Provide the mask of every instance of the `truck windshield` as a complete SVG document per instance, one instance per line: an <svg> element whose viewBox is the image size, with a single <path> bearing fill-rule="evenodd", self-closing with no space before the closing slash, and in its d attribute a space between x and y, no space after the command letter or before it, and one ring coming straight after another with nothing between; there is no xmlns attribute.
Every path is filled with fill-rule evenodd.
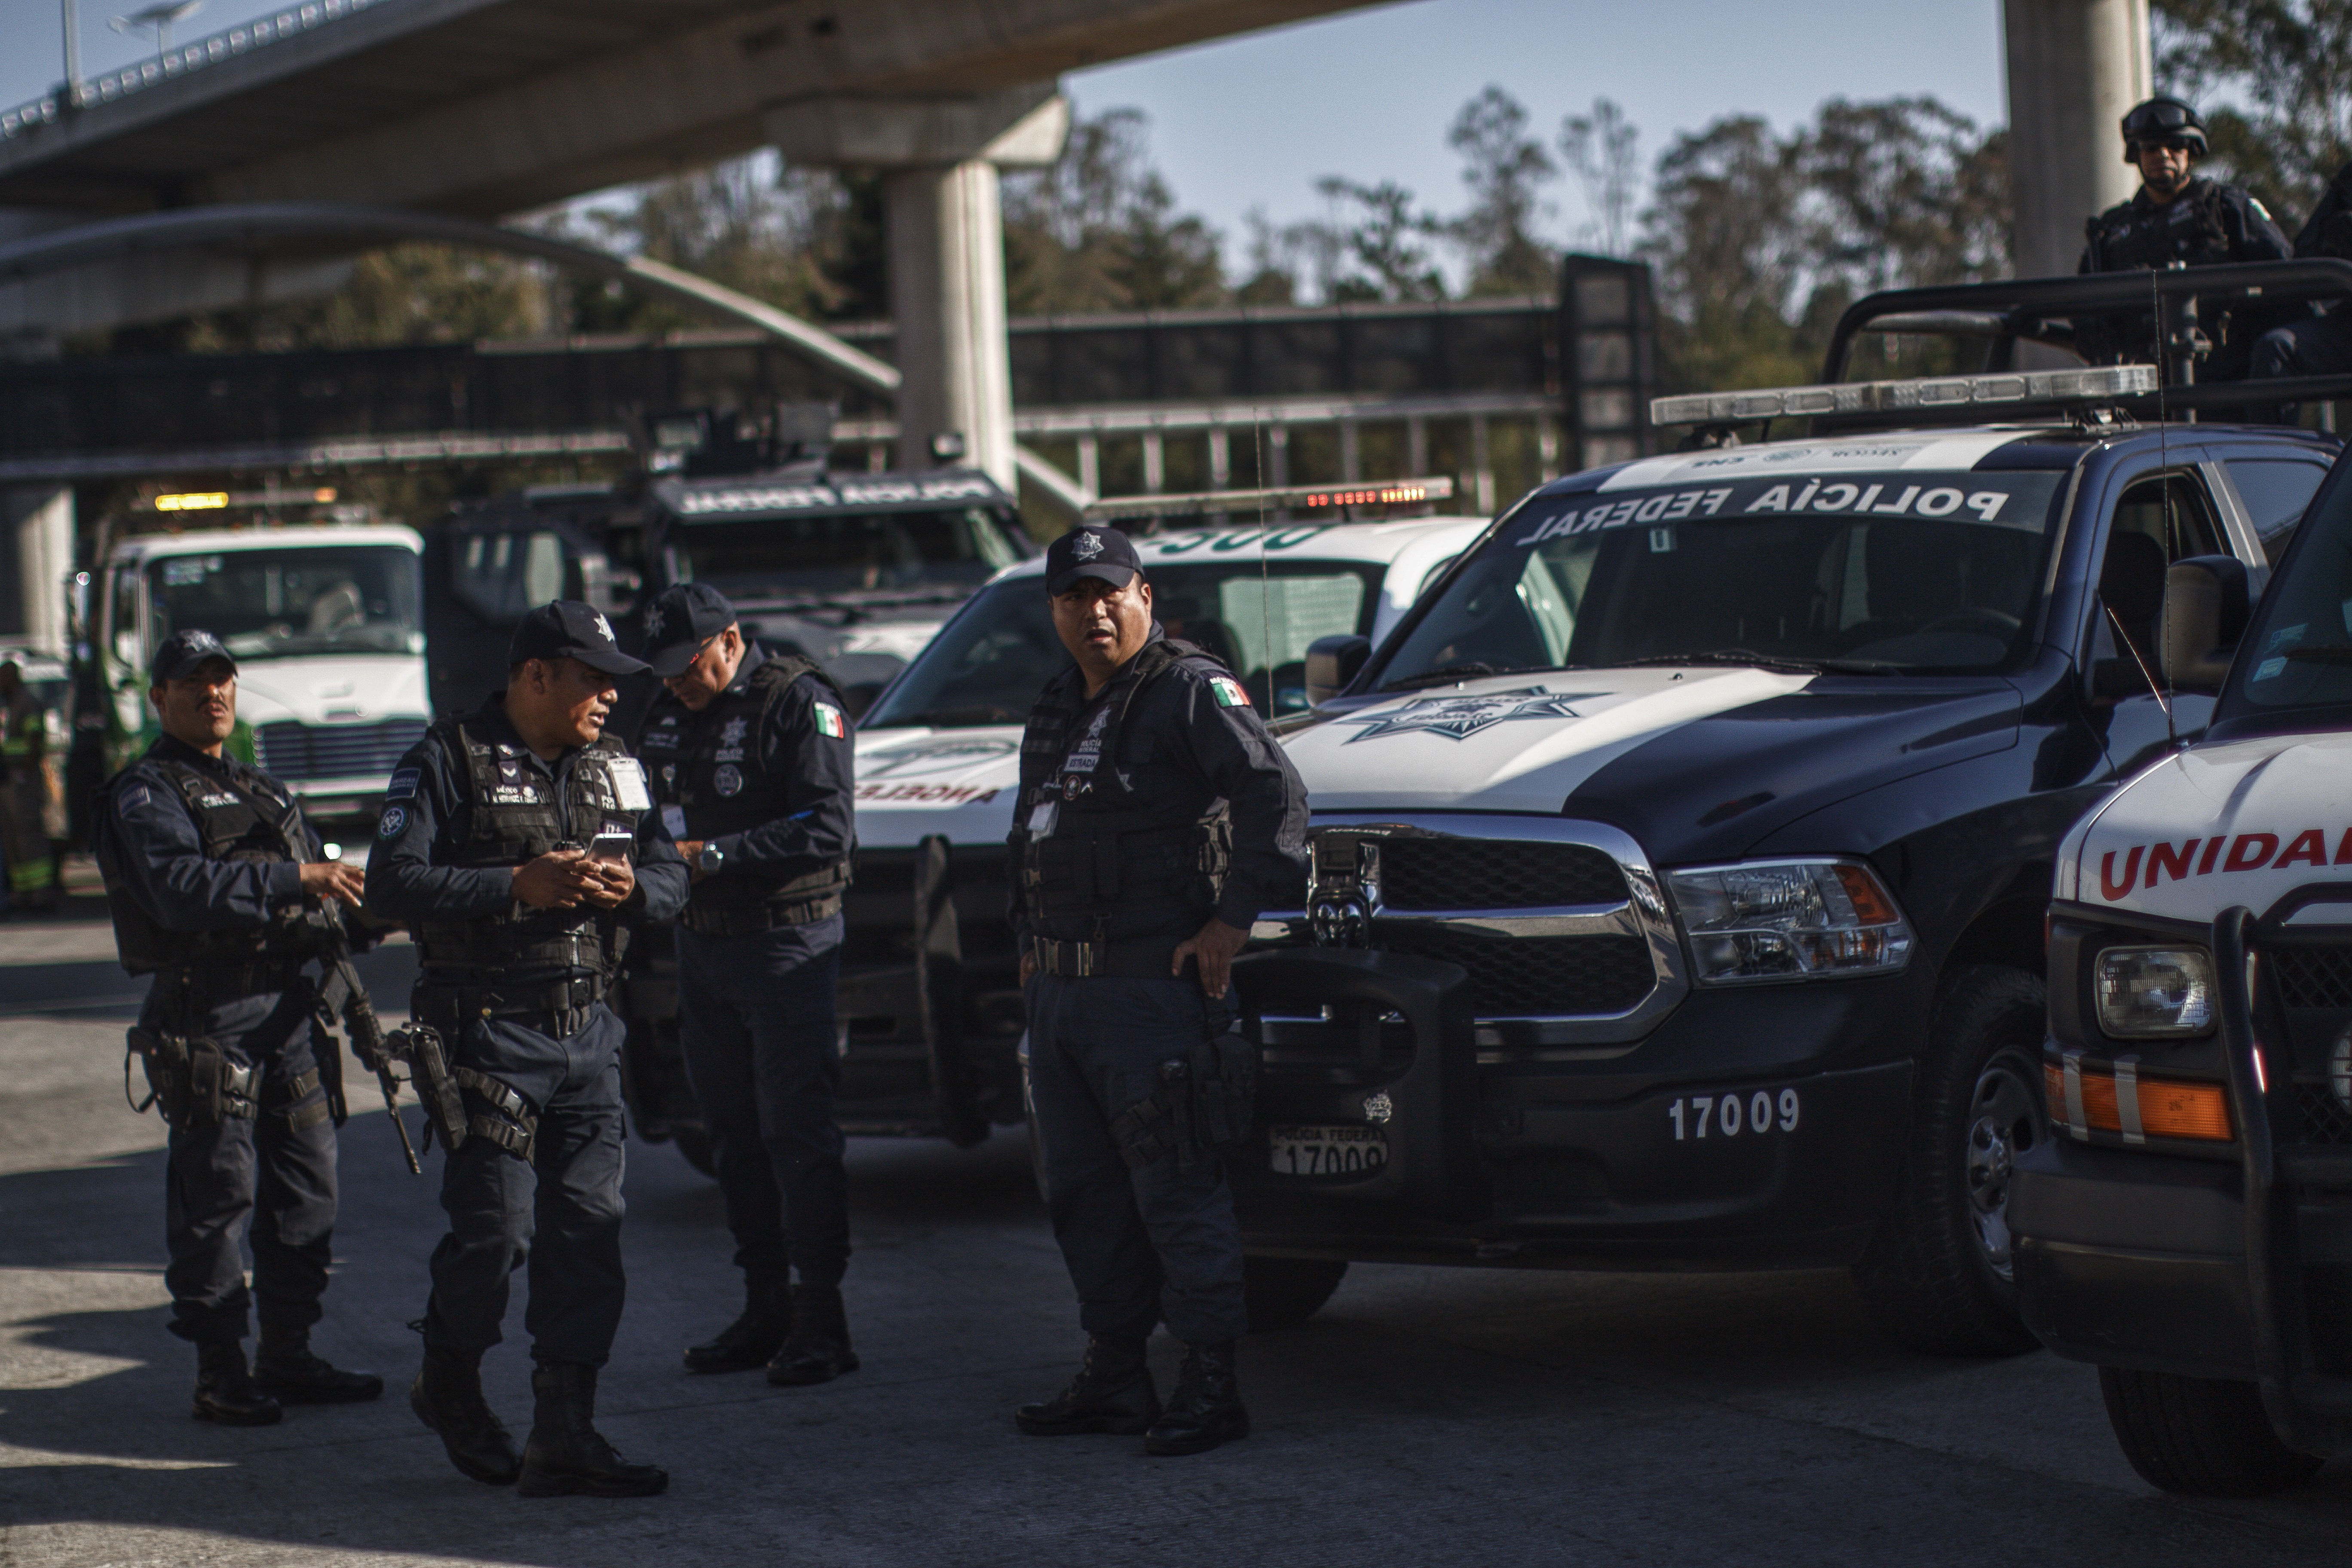
<svg viewBox="0 0 2352 1568"><path fill-rule="evenodd" d="M1229 563L1151 566L1154 616L1169 635L1197 644L1226 663L1265 712L1279 713L1305 709L1303 660L1308 645L1320 636L1368 634L1374 616L1381 568L1368 563L1293 560L1273 564L1239 557ZM1007 580L988 590L934 638L861 723L862 731L894 725L945 727L1015 723L1024 721L1045 684L1071 661L1054 627L1042 578L1030 575Z"/></svg>
<svg viewBox="0 0 2352 1568"><path fill-rule="evenodd" d="M933 592L958 598L1022 557L998 514L984 508L933 511L776 518L718 522L698 521L675 524L669 537L677 579L707 582L738 602L853 602Z"/></svg>
<svg viewBox="0 0 2352 1568"><path fill-rule="evenodd" d="M2242 702L2272 718L2294 710L2352 708L2352 490L2339 484L2304 519L2292 549L2280 566L2281 578L2240 647L2229 692L2215 720L2242 716Z"/></svg>
<svg viewBox="0 0 2352 1568"><path fill-rule="evenodd" d="M1378 689L1528 670L1685 662L1748 663L1874 673L1994 670L2011 662L2026 644L2063 473L2048 471L1790 473L1692 485L1538 496L1504 521L1434 602L1426 603L1371 676Z"/></svg>
<svg viewBox="0 0 2352 1568"><path fill-rule="evenodd" d="M244 550L169 556L151 561L145 568L152 607L151 633L155 644L179 628L210 629L240 661L334 653L406 653L422 651L419 557L398 546L344 546L273 550Z"/></svg>

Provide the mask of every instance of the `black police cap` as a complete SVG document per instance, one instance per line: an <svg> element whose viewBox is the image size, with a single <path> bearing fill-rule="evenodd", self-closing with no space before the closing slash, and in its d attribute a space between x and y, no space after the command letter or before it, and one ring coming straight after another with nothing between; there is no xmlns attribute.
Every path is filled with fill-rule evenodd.
<svg viewBox="0 0 2352 1568"><path fill-rule="evenodd" d="M2209 153L2206 125L2196 110L2185 101L2169 96L2158 96L2135 106L2121 119L2125 163L2136 163L2141 143L2187 146L2200 159Z"/></svg>
<svg viewBox="0 0 2352 1568"><path fill-rule="evenodd" d="M1046 584L1050 595L1063 595L1081 580L1095 579L1121 589L1141 574L1141 561L1131 542L1120 531L1101 525L1090 525L1073 530L1051 542L1046 553Z"/></svg>
<svg viewBox="0 0 2352 1568"><path fill-rule="evenodd" d="M646 669L646 664L620 650L608 620L599 612L579 601L558 600L530 611L518 626L509 646L509 666L530 659L573 658L602 673L618 676L634 674Z"/></svg>
<svg viewBox="0 0 2352 1568"><path fill-rule="evenodd" d="M646 658L655 676L667 680L681 674L704 644L737 620L732 605L717 589L702 583L683 583L667 589L649 605L646 617Z"/></svg>
<svg viewBox="0 0 2352 1568"><path fill-rule="evenodd" d="M159 685L171 680L193 678L205 663L215 658L226 662L233 675L237 669L236 661L218 637L211 631L200 628L186 628L170 634L158 647L151 662L152 684Z"/></svg>

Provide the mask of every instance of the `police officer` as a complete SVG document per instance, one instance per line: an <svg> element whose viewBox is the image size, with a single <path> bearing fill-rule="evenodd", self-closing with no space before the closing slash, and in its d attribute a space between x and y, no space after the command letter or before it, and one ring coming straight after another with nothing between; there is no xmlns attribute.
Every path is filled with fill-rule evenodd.
<svg viewBox="0 0 2352 1568"><path fill-rule="evenodd" d="M310 1031L312 994L300 964L320 952L325 901L357 904L362 880L355 868L326 858L319 838L282 784L223 752L236 721L236 662L212 632L184 628L165 638L152 661L150 698L163 732L142 757L102 787L93 816L94 844L123 967L155 976L131 1037L170 1132L166 1205L173 1331L198 1346L194 1415L227 1425L276 1424L285 1405L374 1400L383 1389L376 1375L336 1369L309 1349L328 1280L338 1196L335 1129ZM258 1310L261 1345L251 1370L243 1351L249 1305ZM249 1225L254 1268L248 1290L239 1244Z"/></svg>
<svg viewBox="0 0 2352 1568"><path fill-rule="evenodd" d="M840 1069L835 1003L853 833L853 755L846 701L810 659L770 655L745 638L730 602L706 584L684 584L661 594L646 613L646 658L667 690L652 704L638 744L667 825L691 869L694 886L676 932L680 1028L688 1075L714 1136L717 1170L748 1298L743 1313L711 1340L685 1352L687 1370L709 1373L764 1366L772 1384L817 1384L856 1368L839 1287L850 1254L843 1142L834 1110Z"/></svg>
<svg viewBox="0 0 2352 1568"><path fill-rule="evenodd" d="M2176 98L2156 97L2136 106L2121 121L2125 161L2138 167L2143 184L2132 198L2085 222L2086 243L2077 272L2092 273L2286 259L2290 253L2286 240L2259 200L2243 189L2193 174L2193 164L2209 153L2205 124L2193 107ZM2137 317L2093 319L2077 323L2077 347L2094 363L2144 361L2156 354L2153 317L2144 313ZM2231 342L2226 315L2208 323L2221 350L2200 374L2206 381L2235 379L2247 374L2248 346L2255 333L2241 331Z"/></svg>
<svg viewBox="0 0 2352 1568"><path fill-rule="evenodd" d="M2352 303L2339 299L2319 308L2321 311L2272 329L2254 343L2250 374L2254 378L2329 375L2352 372ZM2335 258L2352 260L2352 162L2338 170L2293 245L2296 258ZM2282 418L2291 418L2291 407L2280 411Z"/></svg>
<svg viewBox="0 0 2352 1568"><path fill-rule="evenodd" d="M1201 1073L1175 1078L1230 1016L1229 969L1261 910L1302 900L1307 810L1304 785L1225 668L1192 646L1168 638L1153 618L1151 589L1130 542L1111 528L1083 528L1058 538L1048 549L1046 582L1055 629L1076 662L1045 687L1024 734L1014 831L1013 911L1029 1022L1029 1070L1053 1225L1075 1285L1089 1344L1076 1378L1056 1397L1017 1411L1019 1429L1033 1436L1145 1433L1148 1452L1189 1455L1247 1435L1248 1418L1236 1387L1235 1342L1246 1331L1241 1242L1230 1190L1214 1150L1169 1136L1171 1089L1208 1089ZM1146 1339L1162 1320L1186 1349L1178 1383L1163 1411L1145 1360Z"/></svg>
<svg viewBox="0 0 2352 1568"><path fill-rule="evenodd" d="M667 1486L665 1471L625 1461L593 1426L594 1388L623 1311L621 1022L602 1002L620 954L622 911L656 922L674 917L687 895L687 872L655 814L640 764L603 731L619 677L646 668L619 648L604 616L584 604L559 600L527 615L512 638L506 688L468 716L437 721L394 773L367 871L366 904L382 918L409 924L422 950L411 1016L432 1034L409 1038L411 1067L446 1152L441 1198L451 1226L432 1255L423 1365L409 1397L463 1474L494 1485L520 1481L526 1495L650 1496ZM536 1417L521 1458L481 1392L479 1359L500 1337L511 1272L528 1265ZM446 1082L429 1069L446 1058Z"/></svg>

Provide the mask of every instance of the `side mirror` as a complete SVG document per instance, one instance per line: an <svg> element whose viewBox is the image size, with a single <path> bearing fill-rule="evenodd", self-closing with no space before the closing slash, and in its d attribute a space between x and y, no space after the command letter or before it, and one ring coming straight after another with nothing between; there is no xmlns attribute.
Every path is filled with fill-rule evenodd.
<svg viewBox="0 0 2352 1568"><path fill-rule="evenodd" d="M2172 687L2190 691L2217 692L2226 679L2237 644L2250 618L2251 599L2247 567L2234 557L2212 554L2177 561L2168 570L2161 615L2160 655L2163 672Z"/></svg>
<svg viewBox="0 0 2352 1568"><path fill-rule="evenodd" d="M1363 668L1372 648L1369 638L1354 635L1332 635L1315 639L1309 644L1304 662L1305 696L1309 708L1318 707L1345 689Z"/></svg>

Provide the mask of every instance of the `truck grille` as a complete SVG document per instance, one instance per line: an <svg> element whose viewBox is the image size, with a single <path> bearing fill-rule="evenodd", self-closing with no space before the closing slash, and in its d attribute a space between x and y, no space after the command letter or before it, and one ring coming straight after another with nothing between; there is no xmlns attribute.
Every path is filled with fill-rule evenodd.
<svg viewBox="0 0 2352 1568"><path fill-rule="evenodd" d="M1383 843L1380 854L1381 898L1386 908L1401 910L1491 910L1624 902L1628 895L1624 879L1614 860L1601 850L1588 846L1543 842L1399 837Z"/></svg>
<svg viewBox="0 0 2352 1568"><path fill-rule="evenodd" d="M2352 1142L2352 1115L2326 1083L2296 1082L2294 1091L2303 1124L2303 1141L2309 1143L2339 1145Z"/></svg>
<svg viewBox="0 0 2352 1568"><path fill-rule="evenodd" d="M2352 948L2281 947L2265 951L2262 956L2281 1005L2292 1009L2352 1009Z"/></svg>
<svg viewBox="0 0 2352 1568"><path fill-rule="evenodd" d="M356 777L387 778L403 754L424 736L428 724L424 719L407 718L373 722L317 727L289 721L261 725L257 731L256 760L263 770L286 782Z"/></svg>
<svg viewBox="0 0 2352 1568"><path fill-rule="evenodd" d="M1474 1013L1482 1018L1570 1015L1609 1016L1630 1011L1650 994L1657 982L1646 942L1633 936L1528 937L1496 938L1431 926L1403 926L1383 929L1378 945L1389 951L1460 964L1471 977Z"/></svg>

